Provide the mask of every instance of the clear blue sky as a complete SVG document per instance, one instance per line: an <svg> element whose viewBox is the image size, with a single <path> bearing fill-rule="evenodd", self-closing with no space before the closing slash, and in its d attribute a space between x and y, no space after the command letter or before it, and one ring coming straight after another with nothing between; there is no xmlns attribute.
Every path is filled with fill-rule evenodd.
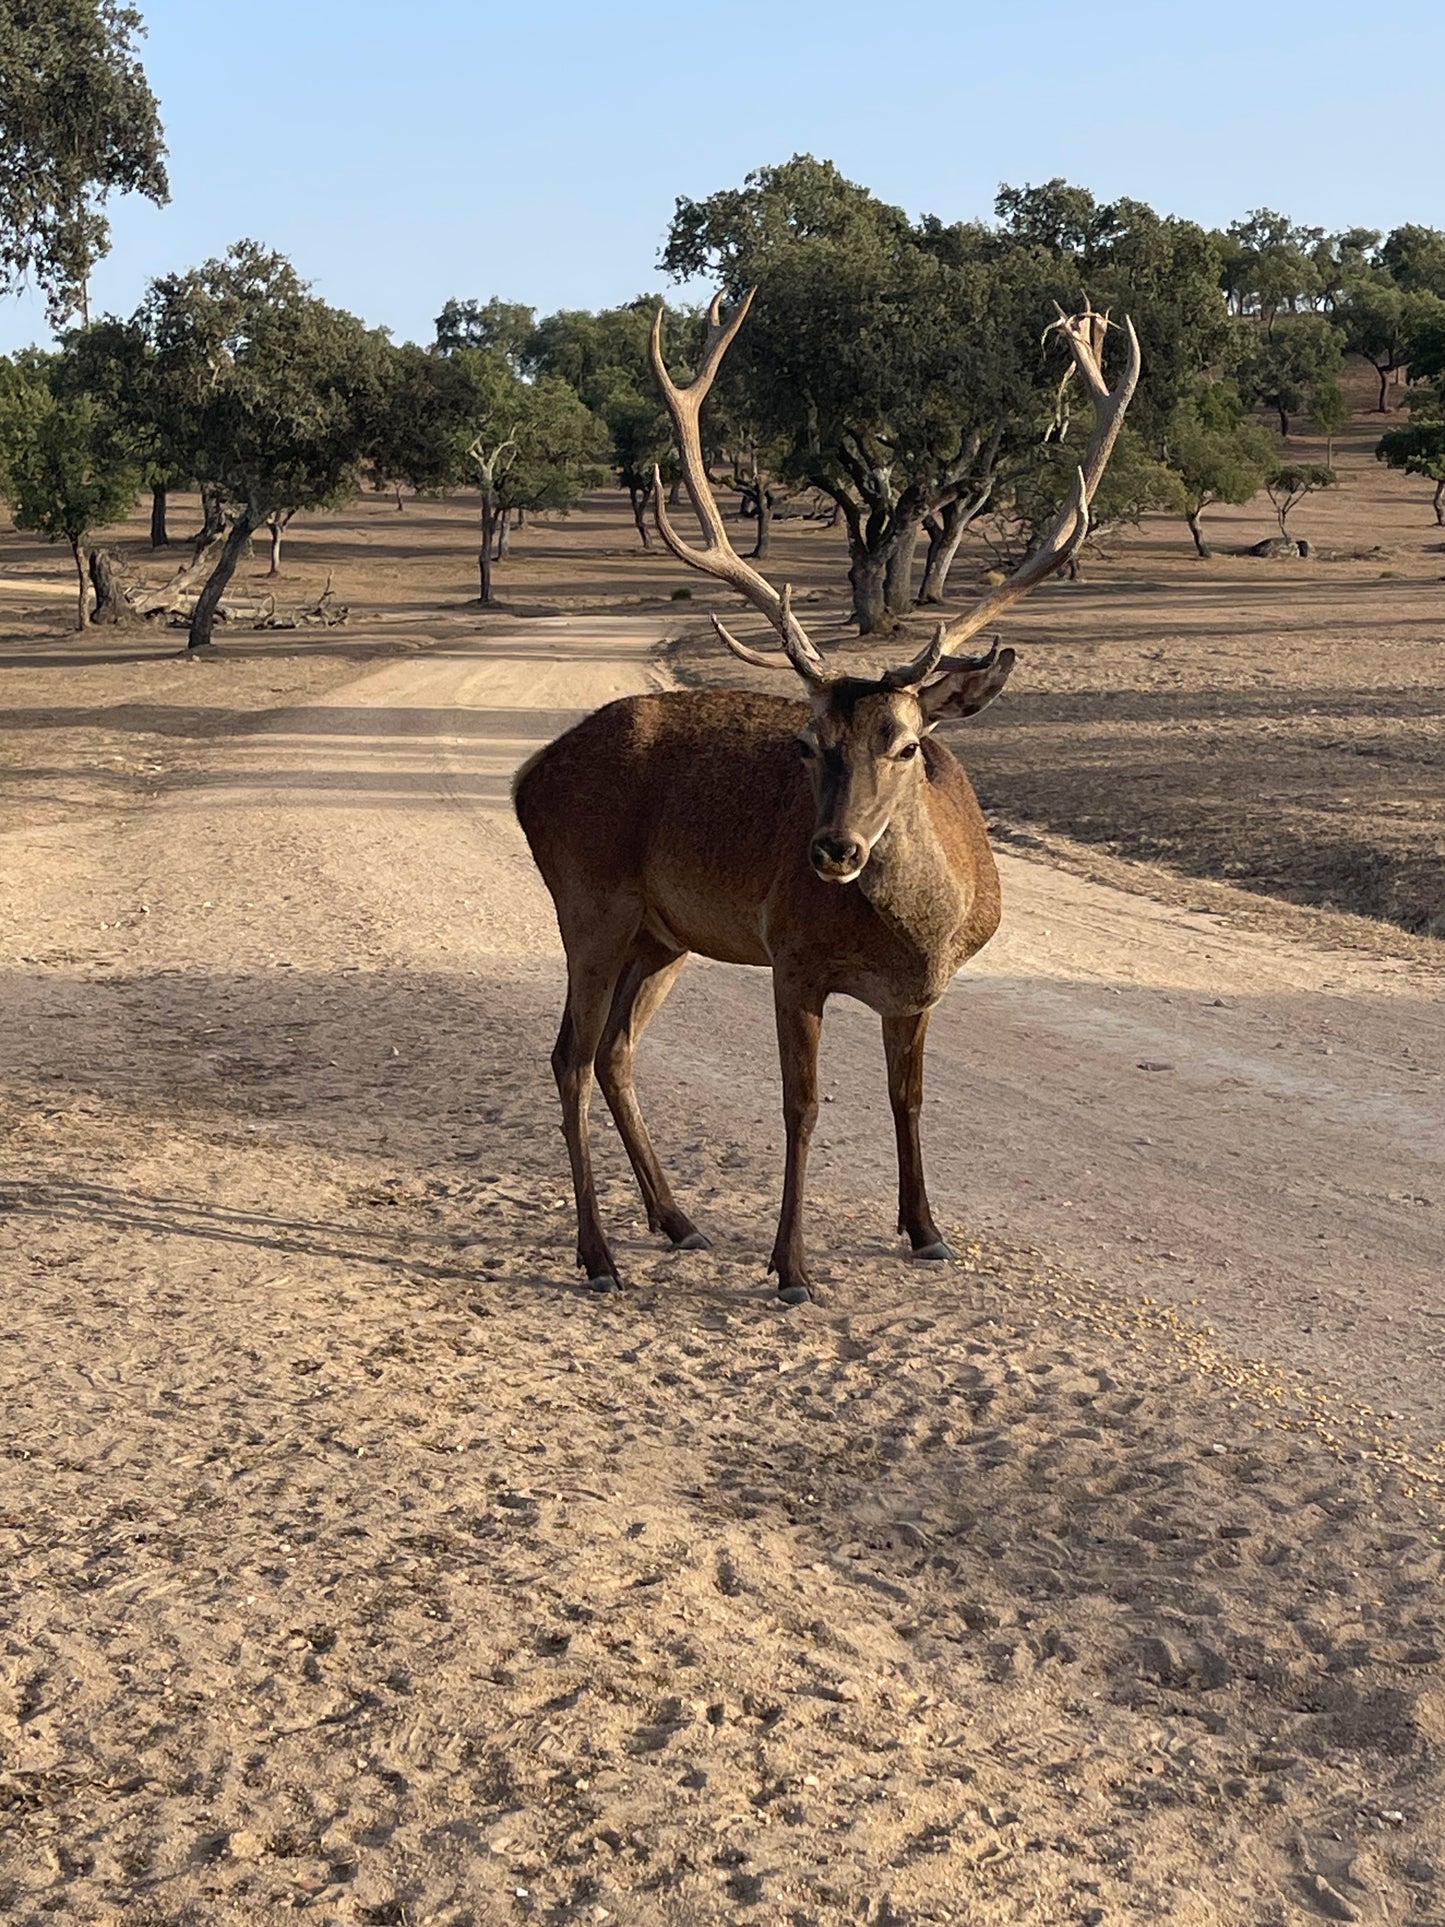
<svg viewBox="0 0 1445 1927"><path fill-rule="evenodd" d="M94 276L93 309L129 312L151 275L187 267L245 236L282 250L325 298L422 341L445 298L500 295L538 308L608 305L662 284L654 263L676 198L739 183L748 169L810 150L900 206L951 220L989 214L998 182L1040 182L1055 175L1215 225L1263 203L1324 226L1445 225L1445 171L1439 150L1445 9L1426 5L1381 17L1334 0L1215 5L941 4L889 9L872 0L737 0L725 5L606 0L249 0L244 8L203 6L196 0L138 0L150 30L143 57L165 119L173 197L168 209L115 203L113 251ZM39 303L27 297L0 303L0 349L47 335Z"/></svg>

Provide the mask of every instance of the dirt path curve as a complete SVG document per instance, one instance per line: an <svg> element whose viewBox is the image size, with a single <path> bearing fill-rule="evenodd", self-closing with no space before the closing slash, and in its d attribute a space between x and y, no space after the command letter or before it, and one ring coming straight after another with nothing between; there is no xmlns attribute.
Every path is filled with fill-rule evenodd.
<svg viewBox="0 0 1445 1927"><path fill-rule="evenodd" d="M1236 1348L1348 1380L1367 1398L1445 1431L1445 1026L1435 986L1374 960L1279 942L1006 855L1004 929L944 1000L930 1038L928 1145L935 1196L947 1216L1038 1248L1064 1263L1199 1309ZM534 621L478 656L417 656L365 677L242 746L220 778L207 831L227 846L206 855L246 885L264 938L303 968L360 948L376 961L556 980L556 930L508 805L515 764L588 707L659 681L652 623ZM678 1130L776 1149L778 1104L768 989L764 974L694 963L650 1034L641 1072L667 1146ZM820 1186L888 1206L894 1178L876 1023L861 1007L834 1004L825 1049L826 1110L814 1164ZM819 1224L813 1236L825 1277L848 1256ZM274 881L306 875L307 892L265 905Z"/></svg>

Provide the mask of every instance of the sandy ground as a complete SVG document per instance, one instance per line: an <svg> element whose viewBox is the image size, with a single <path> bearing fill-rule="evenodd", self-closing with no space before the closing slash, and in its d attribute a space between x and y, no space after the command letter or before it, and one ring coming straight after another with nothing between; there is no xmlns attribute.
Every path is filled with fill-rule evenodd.
<svg viewBox="0 0 1445 1927"><path fill-rule="evenodd" d="M1362 949L1347 918L1251 929L1226 890L1204 911L1006 855L1006 930L951 992L931 1039L928 1136L935 1202L963 1257L945 1271L909 1266L894 1240L881 1056L872 1019L844 1005L830 1015L812 1221L821 1303L784 1314L762 1279L779 1182L776 1078L762 976L695 963L648 1037L639 1079L661 1149L717 1248L675 1255L650 1242L613 1136L599 1125L604 1201L635 1290L601 1303L575 1285L565 1170L546 1065L562 975L550 910L505 803L514 764L582 709L671 675L662 617L481 623L438 616L405 652L367 664L333 651L136 662L96 769L73 663L69 718L43 704L45 753L13 768L34 808L1 844L0 1250L12 1305L0 1463L0 1914L23 1923L451 1922L1116 1922L1445 1921L1445 1658L1440 976L1429 945Z"/></svg>

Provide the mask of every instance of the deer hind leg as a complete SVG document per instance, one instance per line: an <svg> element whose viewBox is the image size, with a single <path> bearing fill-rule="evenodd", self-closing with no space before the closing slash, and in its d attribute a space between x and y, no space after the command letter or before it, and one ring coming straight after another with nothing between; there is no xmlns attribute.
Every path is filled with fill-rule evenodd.
<svg viewBox="0 0 1445 1927"><path fill-rule="evenodd" d="M586 930L563 931L568 960L568 990L562 1021L551 1059L561 1102L564 1133L572 1171L577 1215L577 1261L596 1290L613 1290L622 1282L601 1222L591 1161L588 1113L596 1055L637 927L637 917L629 908L625 924L616 908L599 916Z"/></svg>
<svg viewBox="0 0 1445 1927"><path fill-rule="evenodd" d="M945 1261L953 1255L937 1227L927 1197L919 1130L919 1116L922 1102L924 1045L930 1013L925 1012L883 1017L882 1024L890 1099L896 1134L899 1176L899 1232L909 1238L915 1258Z"/></svg>
<svg viewBox="0 0 1445 1927"><path fill-rule="evenodd" d="M676 952L645 934L638 939L618 981L596 1059L597 1077L633 1168L645 1206L650 1230L663 1232L675 1246L685 1249L707 1249L710 1242L678 1205L657 1159L638 1104L633 1079L633 1055L643 1030L662 1003L686 960L687 952Z"/></svg>
<svg viewBox="0 0 1445 1927"><path fill-rule="evenodd" d="M783 1202L769 1269L778 1275L778 1296L786 1303L802 1303L812 1296L802 1234L802 1206L808 1149L817 1114L817 1058L822 1026L823 998L779 983L775 974L775 1009L783 1087L786 1152Z"/></svg>

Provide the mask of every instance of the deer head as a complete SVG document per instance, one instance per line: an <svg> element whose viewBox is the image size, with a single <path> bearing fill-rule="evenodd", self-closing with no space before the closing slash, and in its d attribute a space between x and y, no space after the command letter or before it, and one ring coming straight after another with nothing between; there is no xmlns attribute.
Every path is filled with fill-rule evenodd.
<svg viewBox="0 0 1445 1927"><path fill-rule="evenodd" d="M812 713L794 739L807 767L817 813L809 860L825 882L855 882L890 823L927 778L926 737L941 720L976 715L1001 692L1017 657L996 641L984 655L953 654L1037 583L1066 565L1087 536L1091 503L1139 377L1138 341L1130 321L1123 322L1129 350L1126 371L1111 392L1100 363L1108 318L1085 306L1072 316L1060 310L1053 328L1063 334L1095 409L1095 428L1067 499L1039 546L965 615L939 627L915 658L870 679L832 674L792 609L791 585L778 590L735 551L728 537L702 451L699 413L724 355L745 319L756 290L749 289L724 320L720 293L711 302L702 361L692 383L680 388L667 371L662 350L662 308L654 319L650 345L651 366L674 426L685 484L706 540L701 550L683 541L668 517L658 473L654 469L653 512L663 542L680 560L735 589L765 616L781 642L782 657L752 649L712 617L718 635L733 654L758 667L790 666L805 684Z"/></svg>

